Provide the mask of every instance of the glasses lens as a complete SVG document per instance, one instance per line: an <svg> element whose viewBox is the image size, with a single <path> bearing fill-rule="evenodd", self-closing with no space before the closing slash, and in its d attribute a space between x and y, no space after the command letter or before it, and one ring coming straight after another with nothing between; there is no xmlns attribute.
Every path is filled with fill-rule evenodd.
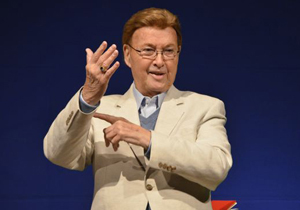
<svg viewBox="0 0 300 210"><path fill-rule="evenodd" d="M161 51L156 51L155 49L149 48L145 48L140 51L140 55L144 58L149 59L154 59L156 58L158 54L162 54L164 60L171 60L175 58L176 54L176 53L173 49Z"/></svg>
<svg viewBox="0 0 300 210"><path fill-rule="evenodd" d="M149 48L145 48L147 49L143 49L141 52L141 55L147 57L151 57L156 55L154 54L156 54L154 49Z"/></svg>
<svg viewBox="0 0 300 210"><path fill-rule="evenodd" d="M175 53L174 54L174 50L167 50L163 51L164 56L167 57L174 57Z"/></svg>

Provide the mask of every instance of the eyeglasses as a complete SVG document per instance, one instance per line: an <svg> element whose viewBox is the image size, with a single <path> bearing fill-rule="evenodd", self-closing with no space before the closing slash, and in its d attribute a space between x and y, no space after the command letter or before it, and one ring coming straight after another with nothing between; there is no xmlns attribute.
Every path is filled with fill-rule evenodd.
<svg viewBox="0 0 300 210"><path fill-rule="evenodd" d="M127 44L127 45L138 53L142 58L149 59L153 60L156 59L156 58L159 53L162 54L164 60L173 60L180 51L176 51L172 49L165 49L161 51L157 51L156 49L149 47L147 47L143 49L139 50L134 48L129 44Z"/></svg>

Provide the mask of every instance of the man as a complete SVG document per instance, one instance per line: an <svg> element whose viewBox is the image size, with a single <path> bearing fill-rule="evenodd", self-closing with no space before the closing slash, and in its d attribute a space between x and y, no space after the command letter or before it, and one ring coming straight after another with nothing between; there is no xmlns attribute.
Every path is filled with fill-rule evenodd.
<svg viewBox="0 0 300 210"><path fill-rule="evenodd" d="M44 151L47 158L55 164L74 170L82 170L92 163L94 170L95 187L92 209L125 209L136 210L150 209L155 210L164 209L212 209L210 199L210 191L215 189L226 177L232 163L229 144L224 126L226 121L224 106L220 100L207 96L191 92L183 92L176 89L173 85L175 79L182 42L180 27L178 18L167 10L154 8L140 11L132 16L124 26L123 37L123 50L125 63L131 69L134 81L129 90L123 95L104 96L110 79L119 66L119 62L114 62L118 54L116 46L112 45L106 51L107 43L103 42L95 53L87 49L86 81L82 89L78 91L54 121L44 140Z"/></svg>

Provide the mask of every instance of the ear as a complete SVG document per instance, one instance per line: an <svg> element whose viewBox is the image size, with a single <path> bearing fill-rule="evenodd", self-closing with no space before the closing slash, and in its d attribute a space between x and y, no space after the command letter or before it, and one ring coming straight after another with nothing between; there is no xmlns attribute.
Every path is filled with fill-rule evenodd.
<svg viewBox="0 0 300 210"><path fill-rule="evenodd" d="M181 52L182 48L181 44L178 48L179 52Z"/></svg>
<svg viewBox="0 0 300 210"><path fill-rule="evenodd" d="M123 47L124 60L126 64L130 69L131 67L131 63L130 50L128 45L124 44Z"/></svg>

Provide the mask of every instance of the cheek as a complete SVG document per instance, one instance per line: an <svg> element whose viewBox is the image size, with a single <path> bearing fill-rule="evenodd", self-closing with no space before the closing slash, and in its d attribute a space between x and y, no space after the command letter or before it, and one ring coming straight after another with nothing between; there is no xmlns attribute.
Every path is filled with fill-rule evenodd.
<svg viewBox="0 0 300 210"><path fill-rule="evenodd" d="M169 66L168 70L169 80L174 80L176 76L177 72L177 65L173 65Z"/></svg>
<svg viewBox="0 0 300 210"><path fill-rule="evenodd" d="M133 57L132 58L132 65L135 70L140 71L144 71L148 69L151 64L151 60L143 59L139 57L135 57L137 56Z"/></svg>
<svg viewBox="0 0 300 210"><path fill-rule="evenodd" d="M150 65L150 64L145 63L141 62L138 63L135 63L135 65L133 65L131 71L132 69L132 73L135 78L143 78L144 81L147 75L147 72Z"/></svg>

